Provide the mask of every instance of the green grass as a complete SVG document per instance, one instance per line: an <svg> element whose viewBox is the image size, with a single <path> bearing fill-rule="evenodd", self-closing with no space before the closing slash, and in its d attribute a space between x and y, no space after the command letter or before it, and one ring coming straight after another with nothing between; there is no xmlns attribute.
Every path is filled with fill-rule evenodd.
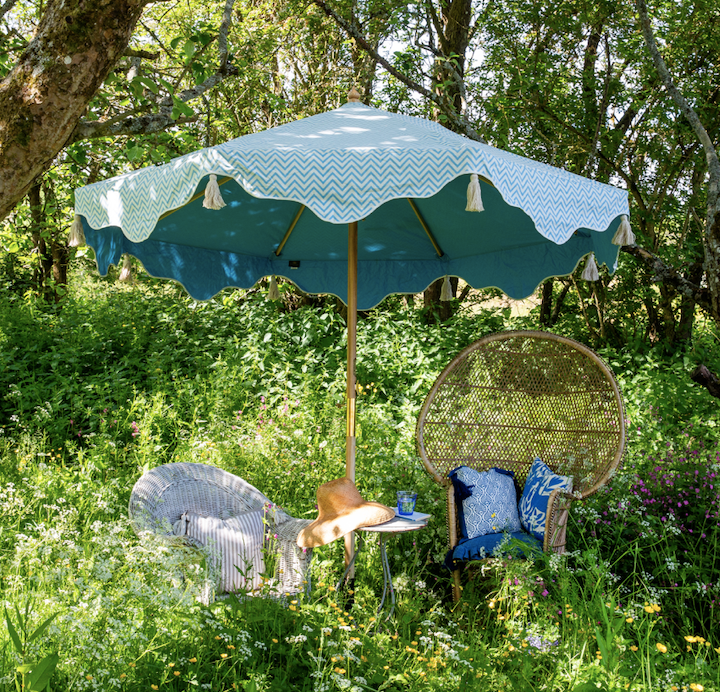
<svg viewBox="0 0 720 692"><path fill-rule="evenodd" d="M214 464L245 478L296 517L315 518L315 491L322 482L344 475L344 324L329 301L324 309L306 308L288 312L254 292L227 292L209 303L196 304L171 286L152 283L120 288L88 276L59 313L49 313L4 295L0 315L0 598L5 608L0 633L0 690L40 688L48 679L52 690L441 690L461 688L499 690L720 690L720 562L718 518L718 404L686 375L700 360L717 371L714 330L699 331L693 351L667 357L650 350L603 351L618 376L626 401L630 435L625 464L607 489L572 510L568 555L496 562L467 574L463 599L453 606L442 562L446 548L444 493L425 473L414 449L414 425L422 400L438 373L458 350L484 334L507 327L533 326L532 318L510 324L504 312L460 313L446 326L426 325L422 314L395 298L359 322L357 484L364 497L392 505L396 488L417 488L420 509L435 516L426 530L392 538L387 546L399 601L390 622L375 620L382 583L378 548L372 540L360 561L352 599L332 591L344 568L341 541L315 551L311 594L291 603L255 598L200 603L206 576L202 555L190 549L172 548L133 534L126 516L130 489L143 470L174 460Z"/></svg>

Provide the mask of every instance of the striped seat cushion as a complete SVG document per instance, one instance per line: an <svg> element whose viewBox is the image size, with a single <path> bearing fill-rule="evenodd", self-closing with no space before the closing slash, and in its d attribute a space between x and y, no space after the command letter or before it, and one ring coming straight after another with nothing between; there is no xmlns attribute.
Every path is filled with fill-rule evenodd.
<svg viewBox="0 0 720 692"><path fill-rule="evenodd" d="M261 575L265 569L263 554L263 538L264 534L263 511L259 510L240 514L226 519L204 516L189 512L184 513L174 525L175 535L193 538L209 548L220 565L220 577L219 592L253 591L261 586Z"/></svg>

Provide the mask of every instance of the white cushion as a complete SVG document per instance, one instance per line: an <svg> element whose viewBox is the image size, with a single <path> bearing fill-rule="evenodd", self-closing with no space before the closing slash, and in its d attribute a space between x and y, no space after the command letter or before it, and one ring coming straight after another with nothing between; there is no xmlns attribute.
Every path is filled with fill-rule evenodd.
<svg viewBox="0 0 720 692"><path fill-rule="evenodd" d="M174 525L174 535L191 537L209 548L221 565L219 590L222 592L251 591L260 587L262 574L265 568L263 554L263 539L264 533L263 510L240 514L226 519L204 516L189 512L184 513Z"/></svg>

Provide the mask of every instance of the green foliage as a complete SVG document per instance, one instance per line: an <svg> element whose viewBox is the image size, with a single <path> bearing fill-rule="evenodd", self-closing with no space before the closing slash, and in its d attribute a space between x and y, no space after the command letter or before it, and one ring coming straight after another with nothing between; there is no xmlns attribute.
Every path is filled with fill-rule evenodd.
<svg viewBox="0 0 720 692"><path fill-rule="evenodd" d="M387 542L398 608L388 623L376 614L383 583L378 544L370 539L359 561L352 599L333 590L343 571L343 545L339 540L314 552L310 594L287 603L255 598L232 598L201 605L209 585L204 559L197 551L133 535L126 516L131 485L145 469L174 460L215 464L248 480L294 516L314 519L316 487L344 473L345 329L333 303L288 311L258 291L229 291L206 303L196 303L171 286L150 280L128 287L90 276L76 287L62 310L39 310L34 302L8 297L0 309L0 513L0 595L8 607L0 639L0 690L8 691L26 674L27 690L49 682L52 689L167 689L322 690L351 688L380 690L482 688L527 690L658 689L696 685L718 690L717 519L705 518L717 501L715 432L719 418L714 399L686 376L700 360L715 369L713 330L701 331L692 349L672 357L651 349L604 350L624 390L629 424L628 457L608 489L572 509L569 555L488 563L464 578L465 594L457 607L448 602L449 580L441 565L446 548L445 493L424 471L414 450L414 428L419 406L437 374L460 348L486 333L513 326L532 326L532 317L512 320L507 310L459 311L449 323L426 325L422 312L394 298L359 321L357 483L363 497L393 505L395 489L411 487L419 492L418 509L434 515L427 528ZM670 523L655 509L691 499Z"/></svg>

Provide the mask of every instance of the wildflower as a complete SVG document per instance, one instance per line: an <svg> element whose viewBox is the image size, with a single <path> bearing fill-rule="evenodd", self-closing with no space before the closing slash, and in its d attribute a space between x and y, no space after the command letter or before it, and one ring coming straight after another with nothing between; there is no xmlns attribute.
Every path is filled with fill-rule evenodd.
<svg viewBox="0 0 720 692"><path fill-rule="evenodd" d="M175 676L179 676L181 675L180 671L173 671L173 673Z"/></svg>
<svg viewBox="0 0 720 692"><path fill-rule="evenodd" d="M631 623L635 620L631 617L627 617L626 619L626 623Z"/></svg>
<svg viewBox="0 0 720 692"><path fill-rule="evenodd" d="M189 659L190 664L191 663L195 663L197 662L197 658L195 657L193 657Z"/></svg>
<svg viewBox="0 0 720 692"><path fill-rule="evenodd" d="M694 643L698 641L697 637L688 635L684 637L685 640L690 643Z"/></svg>
<svg viewBox="0 0 720 692"><path fill-rule="evenodd" d="M667 646L661 643L657 643L656 646L657 650L661 653L666 653L668 649L667 650Z"/></svg>
<svg viewBox="0 0 720 692"><path fill-rule="evenodd" d="M690 685L690 689L694 692L703 692L704 688L704 686L700 684L696 683L691 683Z"/></svg>
<svg viewBox="0 0 720 692"><path fill-rule="evenodd" d="M221 653L220 656L224 659L228 657L228 654L226 653Z"/></svg>
<svg viewBox="0 0 720 692"><path fill-rule="evenodd" d="M631 651L636 652L638 651L638 647L634 645L632 645L629 647Z"/></svg>

